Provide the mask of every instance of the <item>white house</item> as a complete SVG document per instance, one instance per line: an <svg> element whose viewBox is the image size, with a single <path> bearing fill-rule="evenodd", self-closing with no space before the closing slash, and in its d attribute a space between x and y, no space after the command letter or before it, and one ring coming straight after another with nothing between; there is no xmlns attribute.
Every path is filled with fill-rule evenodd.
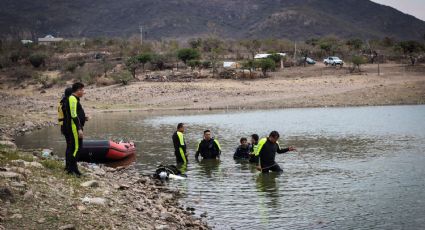
<svg viewBox="0 0 425 230"><path fill-rule="evenodd" d="M51 35L48 35L42 38L38 38L38 43L41 44L45 44L45 45L54 43L59 42L65 40L62 38L55 38L55 37Z"/></svg>
<svg viewBox="0 0 425 230"><path fill-rule="evenodd" d="M269 57L269 56L273 54L256 54L254 57L254 59L261 59ZM286 53L276 53L278 54L282 56L282 57L286 56Z"/></svg>
<svg viewBox="0 0 425 230"><path fill-rule="evenodd" d="M21 40L21 43L24 45L28 44L32 44L34 42L31 40Z"/></svg>

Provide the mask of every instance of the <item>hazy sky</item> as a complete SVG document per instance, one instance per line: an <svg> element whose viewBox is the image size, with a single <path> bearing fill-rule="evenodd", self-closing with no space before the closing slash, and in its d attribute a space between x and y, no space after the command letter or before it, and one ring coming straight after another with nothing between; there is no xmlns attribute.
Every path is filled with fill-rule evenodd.
<svg viewBox="0 0 425 230"><path fill-rule="evenodd" d="M414 16L420 19L425 21L425 0L371 0L373 1L381 4L390 6L399 10L403 12Z"/></svg>

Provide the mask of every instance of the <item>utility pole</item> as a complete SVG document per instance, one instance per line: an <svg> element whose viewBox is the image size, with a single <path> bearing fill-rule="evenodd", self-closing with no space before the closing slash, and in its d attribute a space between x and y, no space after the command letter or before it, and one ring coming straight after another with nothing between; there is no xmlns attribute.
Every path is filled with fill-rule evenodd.
<svg viewBox="0 0 425 230"><path fill-rule="evenodd" d="M144 26L140 25L140 44L143 45L143 27Z"/></svg>

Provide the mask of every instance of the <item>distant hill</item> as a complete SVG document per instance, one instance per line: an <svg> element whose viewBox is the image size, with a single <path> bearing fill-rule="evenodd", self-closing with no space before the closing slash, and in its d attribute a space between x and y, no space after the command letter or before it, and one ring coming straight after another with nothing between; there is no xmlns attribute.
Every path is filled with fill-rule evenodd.
<svg viewBox="0 0 425 230"><path fill-rule="evenodd" d="M340 37L373 38L392 37L398 39L423 39L425 32L425 22L389 7L377 4L368 0L88 0L3 0L0 12L0 36L38 37L48 34L65 37L126 37L139 34L139 25L143 25L146 38L154 39L167 38L184 38L202 36L215 33L224 38L274 38L303 39L333 35Z"/></svg>

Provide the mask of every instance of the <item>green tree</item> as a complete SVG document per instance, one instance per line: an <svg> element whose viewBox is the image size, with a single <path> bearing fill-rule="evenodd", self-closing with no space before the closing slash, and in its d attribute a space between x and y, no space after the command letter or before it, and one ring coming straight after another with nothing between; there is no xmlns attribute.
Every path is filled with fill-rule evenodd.
<svg viewBox="0 0 425 230"><path fill-rule="evenodd" d="M261 42L258 40L244 40L240 42L241 46L245 47L247 51L251 54L253 60L254 59L255 55L259 50L261 46Z"/></svg>
<svg viewBox="0 0 425 230"><path fill-rule="evenodd" d="M187 62L187 64L190 68L191 67L192 72L194 68L201 66L201 62L198 60L191 60Z"/></svg>
<svg viewBox="0 0 425 230"><path fill-rule="evenodd" d="M36 68L40 67L40 66L45 64L45 62L46 56L44 54L36 53L31 55L30 54L29 60L32 65Z"/></svg>
<svg viewBox="0 0 425 230"><path fill-rule="evenodd" d="M357 39L351 39L347 41L346 40L346 45L349 46L350 50L359 50L361 49L363 45L363 41L361 39L355 38Z"/></svg>
<svg viewBox="0 0 425 230"><path fill-rule="evenodd" d="M196 38L198 39L192 39L188 41L190 42L188 42L190 46L192 49L196 49L201 48L202 44L203 44L203 40L200 38Z"/></svg>
<svg viewBox="0 0 425 230"><path fill-rule="evenodd" d="M187 61L191 60L195 60L200 58L200 53L195 49L188 48L184 48L177 51L177 57L186 64L187 64Z"/></svg>
<svg viewBox="0 0 425 230"><path fill-rule="evenodd" d="M264 58L266 59L260 59L256 61L256 66L259 68L261 68L264 78L265 77L267 76L267 71L272 70L274 70L276 65L274 60L273 60L269 58Z"/></svg>
<svg viewBox="0 0 425 230"><path fill-rule="evenodd" d="M282 59L282 56L280 54L276 53L273 53L269 55L268 58L272 59L277 65Z"/></svg>
<svg viewBox="0 0 425 230"><path fill-rule="evenodd" d="M151 60L150 62L153 66L155 69L159 70L163 70L165 67L166 59L167 59L165 55L160 54L156 54L154 55L153 55Z"/></svg>
<svg viewBox="0 0 425 230"><path fill-rule="evenodd" d="M102 64L102 69L105 77L107 77L107 72L113 69L114 66L105 58L107 57L103 57L102 59L101 66Z"/></svg>
<svg viewBox="0 0 425 230"><path fill-rule="evenodd" d="M319 41L319 45L320 49L324 51L328 56L331 55L335 55L335 53L339 50L340 46L340 43L338 39L333 37L326 37L328 38L324 38Z"/></svg>
<svg viewBox="0 0 425 230"><path fill-rule="evenodd" d="M360 73L361 71L360 66L367 63L367 59L365 57L357 55L355 55L351 57L351 61L353 65L352 70L351 68L351 72L354 72L356 68L357 68Z"/></svg>
<svg viewBox="0 0 425 230"><path fill-rule="evenodd" d="M413 66L415 65L419 55L423 53L425 50L425 49L424 45L416 41L401 41L403 42L399 42L396 48L397 49L401 51L406 57L410 59L411 65Z"/></svg>
<svg viewBox="0 0 425 230"><path fill-rule="evenodd" d="M144 72L144 68L145 64L151 61L152 61L152 56L154 56L150 53L144 53L137 56L137 58L138 62L142 64L142 69Z"/></svg>
<svg viewBox="0 0 425 230"><path fill-rule="evenodd" d="M126 67L133 77L134 78L136 78L136 73L137 69L139 66L139 62L137 58L138 57L131 57L127 59L125 63L126 65Z"/></svg>

